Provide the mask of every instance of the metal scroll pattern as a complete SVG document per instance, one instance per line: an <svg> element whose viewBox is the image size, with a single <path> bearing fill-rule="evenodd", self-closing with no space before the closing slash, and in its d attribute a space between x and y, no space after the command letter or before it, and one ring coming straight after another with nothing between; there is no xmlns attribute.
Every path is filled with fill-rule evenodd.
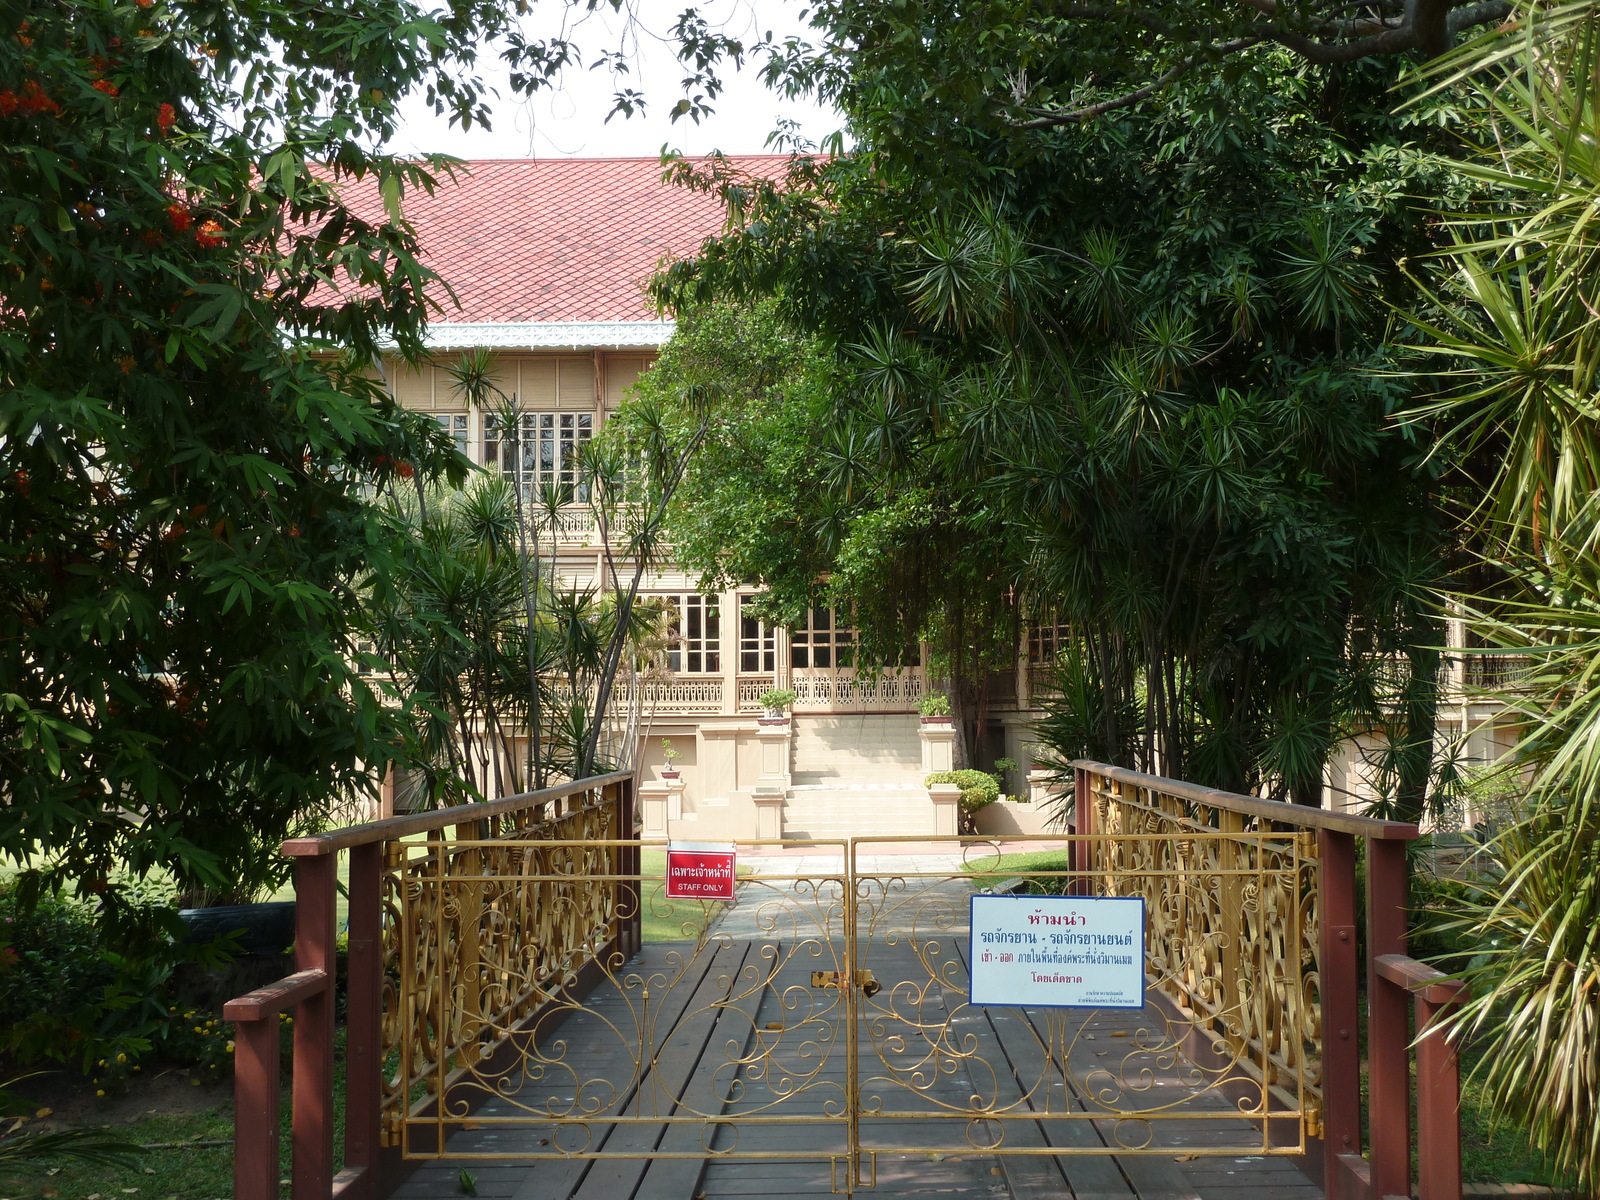
<svg viewBox="0 0 1600 1200"><path fill-rule="evenodd" d="M390 867L390 964L384 1033L400 1064L386 1081L386 1136L412 1157L438 1153L451 1130L491 1131L498 1140L481 1152L497 1158L824 1157L846 1165L858 1185L864 1159L938 1149L1008 1154L1266 1154L1298 1151L1314 1128L1315 871L1304 838L1288 832L1219 829L1138 798L1096 795L1099 822L1076 869L1040 870L1045 890L1146 898L1148 985L1173 1001L1130 1012L975 1007L967 1003L971 876L954 866L886 873L856 861L861 842L828 847L837 869L743 876L736 906L667 900L646 880L641 900L672 944L633 962L608 948L633 894L618 873L612 807L598 802L485 840L407 844ZM947 841L971 862L998 846ZM1208 1122L1212 1134L1194 1139L1193 1121Z"/></svg>
<svg viewBox="0 0 1600 1200"><path fill-rule="evenodd" d="M1147 986L1174 997L1204 992L1205 1007L1155 1006L1124 1014L1076 1009L986 1010L967 1005L967 886L961 877L858 875L855 880L860 963L887 982L881 993L861 1001L860 1022L865 1041L859 1103L863 1148L883 1152L897 1147L874 1144L873 1125L929 1119L949 1125L948 1144L975 1151L1030 1153L1021 1129L1050 1118L1092 1123L1096 1131L1078 1144L1118 1153L1234 1155L1295 1152L1305 1144L1304 1080L1300 1065L1260 1034L1279 1031L1271 1009L1300 991L1297 961L1281 979L1258 986L1244 981L1264 962L1267 981L1280 951L1251 941L1256 930L1278 925L1297 938L1297 920L1281 908L1304 878L1292 838L1277 838L1266 856L1254 856L1246 874L1229 865L1235 853L1229 835L1191 831L1181 851L1164 836L1110 836L1100 844L1102 872L1093 880L1065 869L1036 877L1042 890L1147 896ZM1216 1136L1195 1145L1168 1135L1196 1121L1215 1121ZM1250 961L1234 988L1221 987L1221 977L1237 966L1236 947ZM1201 931L1188 946L1180 930L1186 920L1199 920ZM916 966L885 970L883 959L911 955ZM969 843L964 850L969 861L999 848ZM1245 914L1242 927L1221 918L1224 904ZM1273 1114L1271 1135L1260 1117Z"/></svg>
<svg viewBox="0 0 1600 1200"><path fill-rule="evenodd" d="M1305 1110L1307 1135L1320 1136L1322 1039L1318 962L1319 902L1318 846L1314 834L1099 777L1092 777L1094 888L1103 894L1143 895L1148 909L1147 965L1162 992L1193 1017L1196 1031L1219 1053L1264 1084L1278 1104Z"/></svg>
<svg viewBox="0 0 1600 1200"><path fill-rule="evenodd" d="M435 1078L442 1078L445 1103L416 1106L393 1123L407 1154L428 1154L448 1126L535 1129L541 1136L531 1144L508 1150L508 1157L638 1157L607 1137L620 1127L674 1125L690 1129L691 1145L678 1154L738 1155L741 1131L767 1123L791 1128L797 1121L843 1129L849 1110L843 1064L848 998L841 990L811 987L812 971L846 972L846 885L842 874L751 879L741 885L737 930L730 931L717 902L665 900L657 884L644 887L645 912L684 938L647 970L603 949L609 931L577 880L564 871L527 881L545 905L571 905L565 956L542 956L536 969L519 969L500 960L495 1006L475 1008L460 988L436 993L444 1024L460 1029L453 1069L429 1052L412 1072L436 1098ZM479 880L467 873L444 880L443 912L456 913ZM696 1061L694 1086L686 1090L681 1061L687 1046L696 1048L714 1025L713 1045ZM591 966L595 990L578 986L577 968ZM557 842L551 854L582 850ZM834 1154L846 1149L842 1132Z"/></svg>
<svg viewBox="0 0 1600 1200"><path fill-rule="evenodd" d="M391 842L385 846L384 895L383 1076L382 1104L384 1144L397 1144L408 1107L478 1059L502 1032L528 1016L551 989L586 965L615 935L619 919L618 846L592 843L626 836L618 829L620 806L613 787L604 794L578 793L499 818L494 829L457 827L458 835L479 835L469 840Z"/></svg>

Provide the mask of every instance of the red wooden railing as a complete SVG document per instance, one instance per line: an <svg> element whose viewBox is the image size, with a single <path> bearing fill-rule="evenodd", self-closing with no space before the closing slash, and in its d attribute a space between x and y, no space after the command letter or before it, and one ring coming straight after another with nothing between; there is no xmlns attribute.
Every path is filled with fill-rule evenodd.
<svg viewBox="0 0 1600 1200"><path fill-rule="evenodd" d="M1415 1051L1418 1130L1419 1200L1459 1200L1461 1193L1458 1066L1456 1048L1440 1028L1440 1017L1462 999L1462 985L1407 955L1407 843L1421 835L1417 826L1223 792L1098 763L1077 761L1073 833L1098 834L1095 814L1110 802L1129 804L1158 818L1235 829L1241 833L1298 830L1315 835L1318 924L1315 953L1321 1005L1322 1178L1328 1200L1407 1200L1412 1194L1410 1057ZM1365 1141L1362 1128L1357 888L1357 840L1364 843L1366 870L1366 970L1368 1114ZM1415 1006L1415 1038L1408 1017Z"/></svg>
<svg viewBox="0 0 1600 1200"><path fill-rule="evenodd" d="M381 1143L383 942L382 937L382 879L385 846L409 837L455 829L457 837L485 837L500 822L516 824L587 796L612 795L619 808L619 822L626 838L634 828L633 772L623 771L497 800L370 822L284 843L283 854L295 858L296 919L295 974L226 1003L223 1018L235 1022L235 1200L279 1200L279 1014L293 1007L292 1088L292 1195L295 1200L375 1200L398 1180L386 1179ZM341 851L349 853L345 1129L343 1170L334 1173L333 1108L335 1009L337 860ZM634 893L620 941L625 954L638 951L638 895ZM621 866L638 876L636 854Z"/></svg>
<svg viewBox="0 0 1600 1200"><path fill-rule="evenodd" d="M1421 1200L1459 1200L1459 1090L1455 1048L1439 1029L1439 1016L1460 1000L1460 985L1406 955L1407 841L1418 837L1418 827L1236 795L1095 763L1076 763L1076 833L1094 834L1095 795L1162 804L1173 813L1210 812L1240 830L1302 830L1315 837L1319 921L1315 956L1320 983L1323 1176L1328 1200L1399 1200L1411 1194L1410 1057L1415 1051ZM223 1016L236 1023L235 1200L278 1200L279 1013L294 1009L292 1070L292 1194L295 1200L377 1200L386 1185L380 1147L383 983L382 894L385 846L404 838L456 828L458 837L483 837L485 829L609 787L619 799L624 831L633 829L633 774L621 772L491 802L378 821L284 843L284 854L294 857L298 909L294 975L227 1003ZM333 1135L335 916L338 854L349 856L348 996L344 1168L335 1176ZM1358 1042L1360 1006L1356 869L1358 840L1365 844L1369 1114L1363 1139ZM637 950L638 893L633 894L631 927L620 934L623 950ZM1417 1038L1412 1037L1407 1006L1415 1006ZM622 865L637 875L636 857Z"/></svg>

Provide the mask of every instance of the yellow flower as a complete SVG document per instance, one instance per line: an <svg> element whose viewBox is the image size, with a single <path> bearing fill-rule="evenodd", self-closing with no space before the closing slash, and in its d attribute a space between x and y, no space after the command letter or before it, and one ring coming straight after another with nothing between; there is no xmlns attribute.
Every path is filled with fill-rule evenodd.
<svg viewBox="0 0 1600 1200"><path fill-rule="evenodd" d="M98 1089L96 1092L97 1097L104 1097L106 1093L103 1089Z"/></svg>
<svg viewBox="0 0 1600 1200"><path fill-rule="evenodd" d="M120 1065L126 1063L127 1057L125 1053L119 1053L117 1057L117 1061Z"/></svg>

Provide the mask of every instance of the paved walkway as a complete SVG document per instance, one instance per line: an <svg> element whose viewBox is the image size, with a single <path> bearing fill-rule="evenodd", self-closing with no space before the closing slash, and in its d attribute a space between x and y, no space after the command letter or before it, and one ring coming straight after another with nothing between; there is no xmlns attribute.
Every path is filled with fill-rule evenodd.
<svg viewBox="0 0 1600 1200"><path fill-rule="evenodd" d="M403 1200L439 1200L462 1195L460 1170L473 1172L477 1196L507 1200L814 1200L845 1189L846 1080L858 1078L864 1196L934 1195L957 1200L1315 1200L1322 1195L1287 1159L1258 1154L1261 1135L1172 1051L1166 1019L1152 1006L1140 1012L972 1007L966 1004L967 884L956 856L911 848L912 852L858 857L857 965L872 970L882 990L860 999L853 1046L839 989L815 986L812 973L846 965L841 854L746 854L738 904L719 915L703 943L652 943L616 982L604 984L558 1026L540 1034L540 1052L448 1142L451 1158L425 1163L395 1195ZM1151 1111L1149 1121L1096 1120L1097 1104ZM559 1158L560 1149L653 1157ZM969 1119L974 1103L990 1117Z"/></svg>

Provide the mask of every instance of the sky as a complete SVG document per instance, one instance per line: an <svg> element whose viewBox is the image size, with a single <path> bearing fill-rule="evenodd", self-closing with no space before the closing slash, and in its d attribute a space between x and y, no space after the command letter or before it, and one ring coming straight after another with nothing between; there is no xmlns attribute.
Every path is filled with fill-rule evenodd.
<svg viewBox="0 0 1600 1200"><path fill-rule="evenodd" d="M558 0L536 0L527 27L530 33L549 36L567 24L569 37L585 55L585 66L568 69L558 88L525 99L512 96L505 71L489 70L485 76L497 92L491 129L454 130L416 97L402 105L403 131L388 147L398 153L442 152L465 158L654 157L666 147L688 154L767 152L767 138L781 118L796 122L802 136L818 144L842 124L836 112L809 101L788 101L766 88L752 68L736 74L725 64L721 70L725 86L713 116L696 125L684 117L673 123L666 114L682 93L683 67L677 62L667 36L678 14L686 7L684 0L630 0L633 20L612 12L608 4L596 13L574 15ZM803 0L701 0L701 14L730 33L753 41L757 31L810 36L801 19ZM605 68L590 70L588 64L598 50L624 48L636 64L635 73L620 81ZM650 100L646 114L605 119L619 86L636 88Z"/></svg>

